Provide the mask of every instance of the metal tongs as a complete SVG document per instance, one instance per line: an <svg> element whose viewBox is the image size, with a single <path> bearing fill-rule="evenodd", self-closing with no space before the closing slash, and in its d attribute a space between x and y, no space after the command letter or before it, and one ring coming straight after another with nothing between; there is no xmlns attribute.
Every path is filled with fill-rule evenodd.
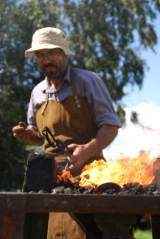
<svg viewBox="0 0 160 239"><path fill-rule="evenodd" d="M51 147L55 148L57 147L60 153L61 152L63 154L64 154L70 158L71 156L71 155L68 148L65 143L58 139L57 138L56 140L54 136L48 127L46 125L42 131L42 133L48 142L50 146L53 146ZM68 169L70 165L71 164L69 160L67 160L67 165L66 163L65 169L64 171L68 170Z"/></svg>

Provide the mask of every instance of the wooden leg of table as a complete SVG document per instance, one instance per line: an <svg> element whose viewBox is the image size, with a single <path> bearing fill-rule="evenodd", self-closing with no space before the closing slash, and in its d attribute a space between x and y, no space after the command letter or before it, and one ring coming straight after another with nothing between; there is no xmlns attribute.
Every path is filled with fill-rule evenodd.
<svg viewBox="0 0 160 239"><path fill-rule="evenodd" d="M47 237L48 223L49 213L27 213L25 217L24 228L24 235L23 239L46 239Z"/></svg>
<svg viewBox="0 0 160 239"><path fill-rule="evenodd" d="M23 239L23 231L25 212L25 197L18 197L20 196L15 197L11 195L1 195L0 206L1 215L0 216L0 239Z"/></svg>
<svg viewBox="0 0 160 239"><path fill-rule="evenodd" d="M160 239L160 215L151 215L151 222L152 232L152 236L153 238L151 239Z"/></svg>
<svg viewBox="0 0 160 239"><path fill-rule="evenodd" d="M95 217L95 221L102 229L102 239L133 239L133 233L131 229L132 224L135 223L136 219L136 216L132 215L127 215L111 214L96 214Z"/></svg>

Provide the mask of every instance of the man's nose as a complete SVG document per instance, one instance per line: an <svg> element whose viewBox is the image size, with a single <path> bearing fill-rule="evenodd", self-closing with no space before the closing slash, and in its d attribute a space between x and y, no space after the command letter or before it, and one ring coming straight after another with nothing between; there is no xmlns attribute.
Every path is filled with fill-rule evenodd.
<svg viewBox="0 0 160 239"><path fill-rule="evenodd" d="M43 56L43 63L46 64L50 63L51 62L49 58L47 56Z"/></svg>

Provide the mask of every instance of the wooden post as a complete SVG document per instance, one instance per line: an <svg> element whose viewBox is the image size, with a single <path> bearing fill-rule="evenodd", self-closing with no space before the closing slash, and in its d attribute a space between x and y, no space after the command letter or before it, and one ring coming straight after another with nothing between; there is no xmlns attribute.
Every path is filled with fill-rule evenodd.
<svg viewBox="0 0 160 239"><path fill-rule="evenodd" d="M49 213L41 213L35 212L37 213L26 213L24 224L24 234L23 239L45 239L47 238L48 224Z"/></svg>
<svg viewBox="0 0 160 239"><path fill-rule="evenodd" d="M98 225L102 227L103 235L102 234L102 239L131 239L135 238L133 236L132 224L136 222L136 216L134 215L129 215L109 214L96 214L95 217L95 221Z"/></svg>
<svg viewBox="0 0 160 239"><path fill-rule="evenodd" d="M18 194L1 194L0 201L0 210L1 214L0 219L0 239L23 239L23 230L25 213L26 203L26 197Z"/></svg>
<svg viewBox="0 0 160 239"><path fill-rule="evenodd" d="M151 215L151 220L152 218L151 222L152 232L153 239L159 239L160 237L160 215ZM160 193L160 158L156 158L158 159L154 162L153 168L153 172L155 177L154 180L155 185L156 183L157 189Z"/></svg>

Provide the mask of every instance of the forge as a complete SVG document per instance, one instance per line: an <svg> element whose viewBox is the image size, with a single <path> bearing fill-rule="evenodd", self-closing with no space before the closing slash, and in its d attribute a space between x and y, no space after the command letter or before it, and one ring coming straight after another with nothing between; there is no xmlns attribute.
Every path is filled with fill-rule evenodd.
<svg viewBox="0 0 160 239"><path fill-rule="evenodd" d="M106 182L92 188L85 188L81 185L72 188L72 183L63 185L63 181L51 190L51 192L45 192L41 190L36 192L11 193L1 192L0 195L1 215L0 222L0 238L5 239L25 239L24 230L24 221L26 214L35 214L38 218L42 215L46 215L50 212L72 212L76 214L92 215L96 224L102 231L102 239L133 239L133 230L132 225L137 222L137 217L140 217L144 215L149 215L150 219L153 239L160 239L160 159L158 158L153 165L153 180L149 184L145 185L136 182L120 185L116 182ZM45 236L35 234L33 229L30 239L46 239ZM46 232L47 224L44 228L44 235Z"/></svg>

